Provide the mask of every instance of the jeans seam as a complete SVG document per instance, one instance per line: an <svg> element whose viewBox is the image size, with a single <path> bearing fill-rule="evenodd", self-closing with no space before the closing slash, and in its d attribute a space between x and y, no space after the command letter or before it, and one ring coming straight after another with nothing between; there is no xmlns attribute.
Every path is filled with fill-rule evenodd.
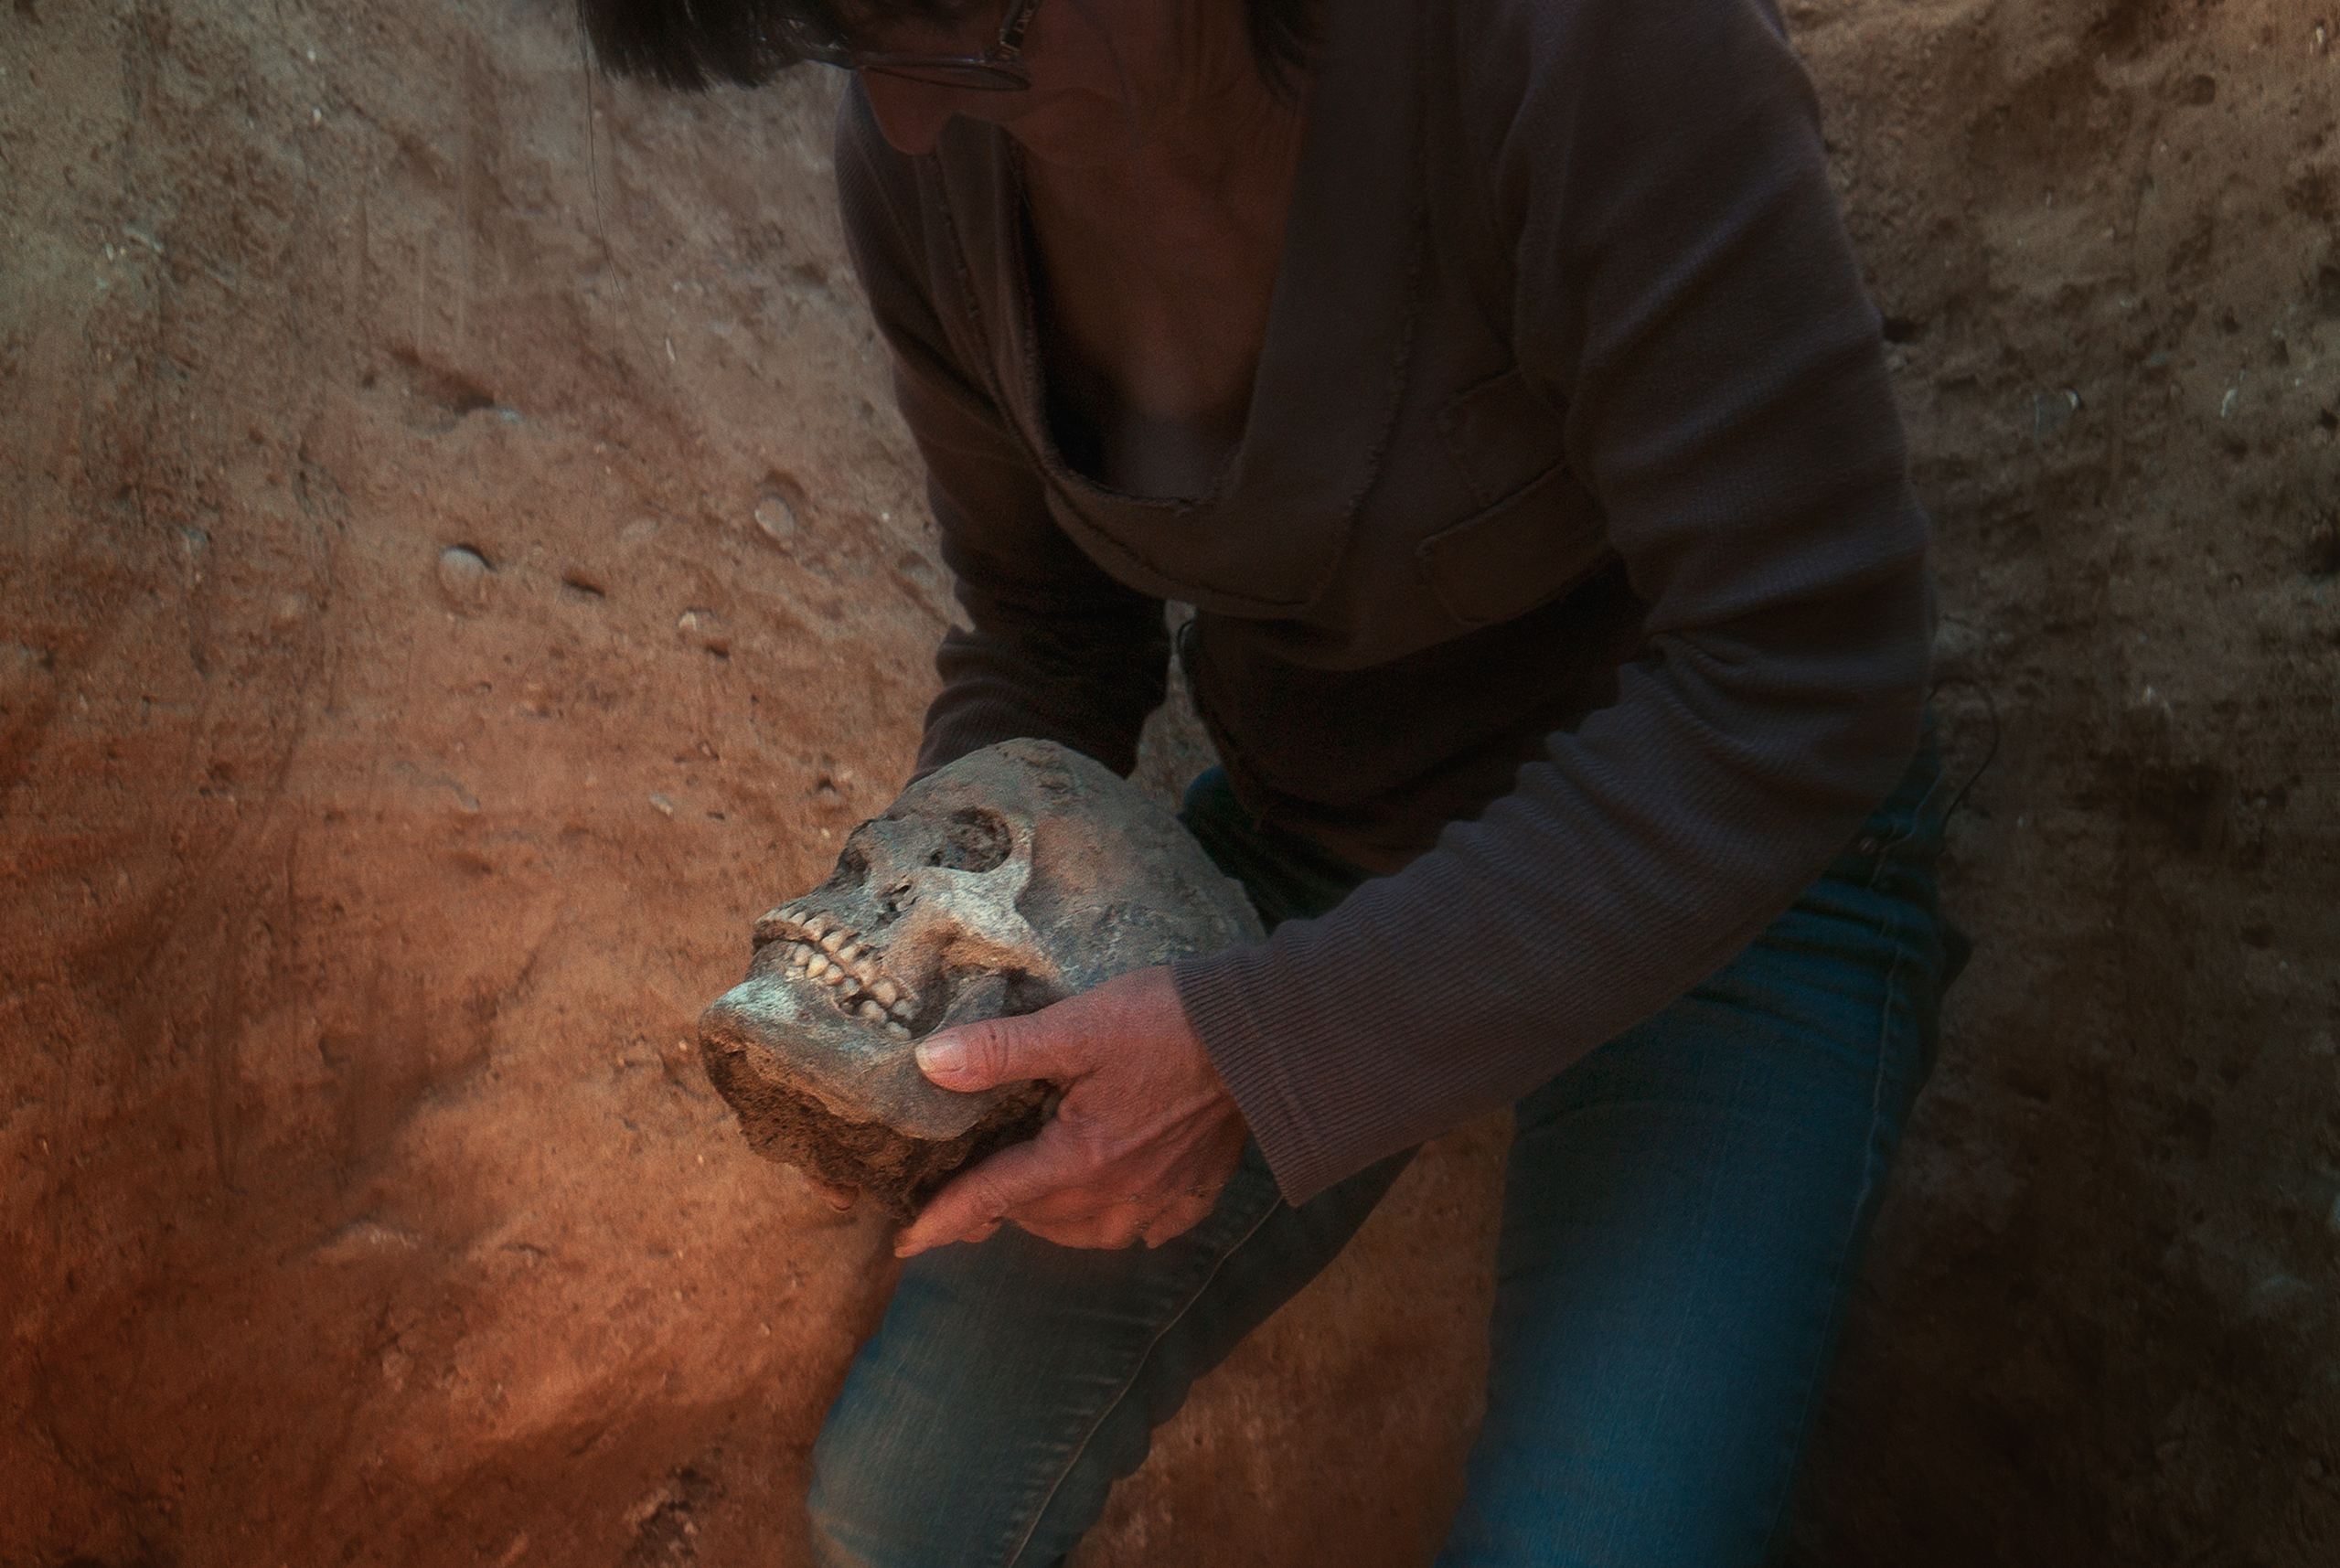
<svg viewBox="0 0 2340 1568"><path fill-rule="evenodd" d="M1918 838L1926 831L1926 812L1946 782L1946 775L1938 771L1927 792L1911 810L1907 826L1884 840L1873 857L1867 886L1872 891L1878 891L1892 862L1894 851L1903 845Z"/></svg>
<svg viewBox="0 0 2340 1568"><path fill-rule="evenodd" d="M1844 1271L1855 1254L1864 1215L1882 1179L1876 1140L1884 1117L1883 1108L1893 1022L1901 991L1903 971L1911 959L1907 944L1895 937L1893 962L1888 969L1877 1035L1869 1121L1862 1145L1862 1177L1830 1275L1828 1296L1830 1306L1822 1322L1821 1339L1792 1439L1796 1462L1789 1468L1790 1482L1776 1503L1773 1521L1764 1538L1763 1561L1771 1561L1795 1495L1793 1478L1801 1469L1801 1457L1832 1359L1833 1345L1845 1311ZM1880 921L1880 928L1891 935L1887 923Z"/></svg>
<svg viewBox="0 0 2340 1568"><path fill-rule="evenodd" d="M1249 1243L1277 1209L1280 1200L1270 1200L1245 1231L1224 1249L1176 1309L1159 1325L1134 1360L1119 1388L1100 1407L1062 1464L1002 1563L1002 1568L1013 1568L1020 1562L1048 1509L1072 1470L1078 1465L1102 1424L1127 1398L1163 1338L1184 1318L1235 1253Z"/></svg>

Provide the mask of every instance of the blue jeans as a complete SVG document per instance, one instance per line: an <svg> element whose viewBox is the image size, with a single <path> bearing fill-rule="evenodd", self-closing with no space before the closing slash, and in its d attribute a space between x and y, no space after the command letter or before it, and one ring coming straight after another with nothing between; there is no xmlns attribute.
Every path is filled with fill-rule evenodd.
<svg viewBox="0 0 2340 1568"><path fill-rule="evenodd" d="M1755 1564L1774 1550L1865 1235L1911 1103L1930 1066L1943 957L1933 878L1944 792L1930 745L1893 795L1795 905L1721 971L1517 1102L1501 1235L1488 1409L1441 1564ZM1331 1261L1411 1157L1385 1159L1297 1208L1283 1202L1255 1146L1208 1220L1159 1250L1092 1252L1061 1248L1007 1227L987 1243L929 1251L908 1264L881 1328L858 1359L816 1446L810 1511L817 1552L832 1568L1041 1567L1068 1552L1198 1378ZM1190 790L1184 819L1273 922L1327 910L1365 876L1305 842L1249 820L1215 772Z"/></svg>

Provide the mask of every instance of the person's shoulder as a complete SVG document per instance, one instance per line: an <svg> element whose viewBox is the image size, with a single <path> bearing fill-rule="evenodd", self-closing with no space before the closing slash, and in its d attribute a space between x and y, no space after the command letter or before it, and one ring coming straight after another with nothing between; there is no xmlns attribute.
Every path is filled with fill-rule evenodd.
<svg viewBox="0 0 2340 1568"><path fill-rule="evenodd" d="M1784 19L1773 0L1433 0L1434 8L1450 20L1458 37L1491 45L1505 43L1534 48L1551 48L1568 41L1607 36L1676 37L1752 25L1780 37L1787 36Z"/></svg>
<svg viewBox="0 0 2340 1568"><path fill-rule="evenodd" d="M1443 43L1459 77L1531 84L1556 77L1625 91L1672 77L1706 61L1742 53L1750 47L1766 53L1788 47L1785 22L1773 0L1433 0L1435 45Z"/></svg>
<svg viewBox="0 0 2340 1568"><path fill-rule="evenodd" d="M1575 125L1607 142L1625 125L1721 126L1800 104L1805 95L1804 78L1774 0L1430 0L1437 8L1429 39L1434 71L1447 75L1453 112L1502 144L1542 143Z"/></svg>

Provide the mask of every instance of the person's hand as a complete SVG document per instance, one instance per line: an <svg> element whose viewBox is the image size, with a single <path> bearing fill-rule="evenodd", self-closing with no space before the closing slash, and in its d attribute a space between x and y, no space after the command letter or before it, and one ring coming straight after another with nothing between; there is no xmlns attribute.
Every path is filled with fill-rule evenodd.
<svg viewBox="0 0 2340 1568"><path fill-rule="evenodd" d="M1141 1238L1153 1246L1179 1235L1207 1215L1240 1158L1248 1128L1187 1019L1165 967L1130 973L1034 1014L973 1024L937 1033L917 1048L921 1069L936 1085L964 1093L1025 1079L1049 1079L1065 1091L1056 1114L1035 1138L999 1151L951 1179L896 1241L895 1254L903 1258L952 1241L982 1241L1006 1221L1063 1246L1123 1248Z"/></svg>

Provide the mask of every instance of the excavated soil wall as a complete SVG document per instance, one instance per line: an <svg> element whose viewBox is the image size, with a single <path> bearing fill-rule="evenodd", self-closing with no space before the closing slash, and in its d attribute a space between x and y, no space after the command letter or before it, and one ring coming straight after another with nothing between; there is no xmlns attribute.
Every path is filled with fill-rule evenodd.
<svg viewBox="0 0 2340 1568"><path fill-rule="evenodd" d="M911 456L836 229L826 154L830 81L678 101L593 81L559 4L16 0L0 13L0 1563L86 1568L269 1563L802 1563L806 1448L891 1279L882 1226L830 1214L793 1175L750 1157L692 1057L692 1019L743 967L753 914L810 881L903 778L948 603ZM1943 720L1954 761L1983 770L1953 827L1949 904L1979 943L1879 1229L1795 1521L1809 1563L2328 1563L2340 1550L2340 19L2309 0L1797 0L1786 13L1812 65L1941 537ZM1441 1139L1343 1260L1196 1392L1080 1557L1088 1563L1426 1563L1453 1504L1476 1407L1503 1127ZM1144 776L1167 789L1200 753L1175 719L1156 733Z"/></svg>

